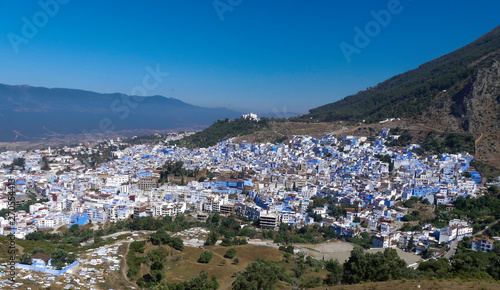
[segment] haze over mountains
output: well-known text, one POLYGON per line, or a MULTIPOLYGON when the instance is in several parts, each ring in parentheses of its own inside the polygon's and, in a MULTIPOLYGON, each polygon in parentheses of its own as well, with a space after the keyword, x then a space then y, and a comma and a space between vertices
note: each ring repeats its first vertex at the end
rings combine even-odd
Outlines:
POLYGON ((122 94, 103 94, 84 90, 22 86, 0 85, 0 141, 4 142, 17 141, 31 141, 55 137, 64 138, 65 135, 97 133, 122 132, 126 135, 134 134, 135 130, 201 129, 211 124, 219 118, 237 118, 240 113, 224 108, 206 108, 187 104, 177 99, 160 96, 138 97, 133 97, 122 94))

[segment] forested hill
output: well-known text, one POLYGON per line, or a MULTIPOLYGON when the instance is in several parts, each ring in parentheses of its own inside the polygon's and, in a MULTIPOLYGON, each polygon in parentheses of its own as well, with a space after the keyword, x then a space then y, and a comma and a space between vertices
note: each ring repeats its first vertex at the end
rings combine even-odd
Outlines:
MULTIPOLYGON (((391 78, 374 87, 347 97, 339 101, 313 109, 309 113, 298 118, 300 120, 334 121, 339 120, 346 120, 359 121, 364 119, 368 122, 393 117, 400 117, 411 118, 419 116, 433 106, 439 98, 450 98, 452 102, 461 97, 455 94, 467 87, 480 70, 490 66, 494 60, 499 60, 500 46, 500 25, 473 42, 453 52, 421 65, 417 68, 391 78)), ((446 108, 449 114, 456 114, 457 108, 446 108)))
POLYGON ((260 120, 256 121, 245 119, 240 119, 231 120, 227 119, 217 121, 209 127, 201 131, 177 141, 172 142, 170 143, 191 148, 194 147, 208 147, 216 144, 229 138, 251 134, 259 130, 261 130, 267 127, 269 123, 269 119, 265 118, 260 118, 260 120))

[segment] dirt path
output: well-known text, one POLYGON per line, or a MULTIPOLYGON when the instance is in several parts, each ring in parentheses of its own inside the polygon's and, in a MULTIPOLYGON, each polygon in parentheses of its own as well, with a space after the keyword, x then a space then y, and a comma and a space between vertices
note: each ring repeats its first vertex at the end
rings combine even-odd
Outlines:
POLYGON ((476 155, 477 149, 477 148, 479 141, 483 138, 483 134, 482 131, 480 137, 477 138, 474 143, 474 155, 476 155))
POLYGON ((127 266, 126 257, 129 251, 129 247, 130 247, 131 242, 130 240, 127 244, 126 248, 125 253, 122 259, 122 264, 120 268, 121 275, 124 280, 128 282, 126 283, 132 283, 128 278, 126 274, 127 266))
POLYGON ((481 133, 480 137, 478 137, 475 141, 476 144, 482 139, 483 135, 483 133, 481 133))

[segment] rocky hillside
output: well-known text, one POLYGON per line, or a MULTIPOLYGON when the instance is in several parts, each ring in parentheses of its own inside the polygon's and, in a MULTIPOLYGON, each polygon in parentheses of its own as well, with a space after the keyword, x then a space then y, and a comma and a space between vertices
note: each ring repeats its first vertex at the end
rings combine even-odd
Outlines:
POLYGON ((433 127, 443 130, 457 132, 468 132, 476 136, 476 154, 479 159, 498 166, 500 162, 500 69, 499 61, 500 60, 500 50, 485 57, 471 66, 476 72, 468 78, 444 92, 436 99, 433 105, 419 119, 433 127))

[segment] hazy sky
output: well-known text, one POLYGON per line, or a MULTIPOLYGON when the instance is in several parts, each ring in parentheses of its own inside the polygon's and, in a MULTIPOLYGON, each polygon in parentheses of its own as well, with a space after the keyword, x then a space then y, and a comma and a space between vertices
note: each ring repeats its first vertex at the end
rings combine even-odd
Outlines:
POLYGON ((294 112, 305 113, 309 109, 331 102, 374 85, 396 74, 401 73, 467 44, 499 25, 500 1, 440 1, 408 0, 395 1, 275 0, 230 0, 126 1, 64 0, 17 1, 0 1, 0 83, 73 88, 109 93, 117 92, 129 94, 134 87, 141 84, 148 66, 170 73, 157 87, 148 91, 148 95, 162 95, 176 98, 192 104, 210 107, 225 107, 245 112, 294 112), (38 3, 48 3, 45 8, 38 3))

